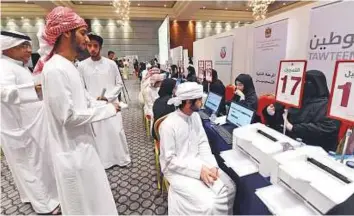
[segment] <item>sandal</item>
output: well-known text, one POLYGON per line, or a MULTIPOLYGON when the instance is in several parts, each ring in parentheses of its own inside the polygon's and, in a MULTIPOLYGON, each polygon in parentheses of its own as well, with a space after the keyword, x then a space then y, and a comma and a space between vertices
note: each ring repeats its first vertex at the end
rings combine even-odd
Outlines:
POLYGON ((60 203, 54 210, 49 213, 38 213, 38 215, 62 215, 60 203))

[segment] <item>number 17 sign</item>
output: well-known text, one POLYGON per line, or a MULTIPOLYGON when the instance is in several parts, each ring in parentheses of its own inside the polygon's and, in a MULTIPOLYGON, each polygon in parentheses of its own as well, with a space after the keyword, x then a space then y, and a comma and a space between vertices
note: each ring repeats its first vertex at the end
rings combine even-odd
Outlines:
POLYGON ((291 107, 300 108, 302 99, 303 91, 305 80, 305 74, 307 62, 306 60, 283 60, 285 61, 280 61, 278 77, 276 91, 276 101, 283 104, 287 107, 291 107))
POLYGON ((354 81, 354 60, 346 60, 344 61, 337 61, 336 64, 332 85, 330 98, 329 107, 328 111, 329 117, 354 124, 354 85, 352 84, 354 81))

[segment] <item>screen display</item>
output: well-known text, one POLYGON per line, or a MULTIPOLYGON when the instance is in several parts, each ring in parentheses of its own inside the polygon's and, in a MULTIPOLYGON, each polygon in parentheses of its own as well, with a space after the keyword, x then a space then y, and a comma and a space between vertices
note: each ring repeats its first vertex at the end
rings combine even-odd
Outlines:
POLYGON ((233 124, 238 127, 244 126, 250 124, 252 124, 251 123, 254 113, 255 112, 242 106, 236 103, 232 102, 230 108, 229 107, 229 112, 227 118, 227 120, 233 124))
POLYGON ((213 112, 217 112, 222 99, 222 97, 214 93, 210 92, 209 93, 209 94, 205 104, 205 107, 209 109, 213 112))

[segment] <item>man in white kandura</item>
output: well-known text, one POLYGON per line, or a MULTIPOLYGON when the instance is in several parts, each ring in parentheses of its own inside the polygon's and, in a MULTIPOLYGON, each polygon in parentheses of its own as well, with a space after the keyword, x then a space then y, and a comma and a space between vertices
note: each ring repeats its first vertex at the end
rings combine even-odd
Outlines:
POLYGON ((22 202, 30 202, 35 212, 45 214, 56 214, 60 212, 59 206, 59 202, 49 149, 47 120, 44 109, 43 102, 38 99, 41 89, 39 85, 35 86, 33 77, 28 69, 24 66, 29 60, 31 56, 31 39, 27 36, 21 33, 12 31, 1 31, 1 47, 2 55, 0 60, 1 66, 0 74, 1 94, 1 144, 11 171, 22 202))
POLYGON ((55 7, 47 16, 44 30, 38 34, 42 56, 35 69, 35 73, 42 71, 43 98, 48 117, 49 129, 51 137, 50 141, 55 174, 63 215, 118 215, 109 183, 103 166, 94 147, 95 143, 92 133, 91 123, 115 116, 120 109, 117 103, 104 104, 96 107, 88 107, 86 93, 79 72, 74 65, 74 61, 79 52, 84 51, 89 40, 87 36, 87 25, 84 20, 75 13, 72 9, 64 7, 55 7))
MULTIPOLYGON (((103 88, 107 90, 103 99, 107 99, 108 102, 118 102, 118 96, 123 88, 123 83, 117 66, 115 62, 107 58, 101 56, 100 53, 102 47, 103 41, 102 37, 94 34, 88 34, 90 41, 87 46, 87 48, 91 57, 79 63, 78 70, 80 71, 84 84, 90 95, 97 98, 101 96, 103 88)), ((121 112, 118 112, 115 117, 98 122, 93 123, 94 133, 96 144, 96 148, 105 169, 109 168, 115 165, 124 166, 128 165, 130 162, 129 150, 124 130, 121 112)))
POLYGON ((219 214, 223 215, 232 214, 233 203, 236 189, 232 180, 222 171, 218 169, 217 163, 211 152, 207 137, 200 118, 197 112, 202 105, 203 87, 195 82, 186 82, 178 86, 176 93, 176 97, 170 99, 168 103, 179 107, 178 110, 170 114, 161 124, 159 129, 160 139, 160 160, 162 171, 164 175, 170 184, 168 196, 168 215, 210 215, 219 214))

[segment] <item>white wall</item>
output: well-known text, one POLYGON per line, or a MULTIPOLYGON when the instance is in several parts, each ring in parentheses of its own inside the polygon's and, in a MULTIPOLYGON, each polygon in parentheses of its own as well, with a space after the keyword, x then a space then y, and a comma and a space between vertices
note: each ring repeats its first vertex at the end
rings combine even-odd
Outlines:
MULTIPOLYGON (((193 45, 194 66, 197 68, 198 60, 213 60, 213 39, 223 36, 233 34, 235 39, 234 44, 233 62, 232 71, 232 77, 231 84, 234 80, 239 73, 247 73, 252 75, 253 71, 253 28, 262 25, 285 19, 288 19, 288 33, 286 55, 287 59, 307 59, 307 44, 309 35, 310 15, 311 8, 331 3, 328 1, 322 1, 309 4, 274 16, 261 21, 258 21, 246 27, 235 28, 230 31, 195 41, 193 45)), ((230 83, 223 83, 226 85, 230 83)))
POLYGON ((214 51, 214 41, 216 38, 228 36, 233 34, 234 40, 233 52, 232 79, 230 80, 223 80, 225 86, 231 83, 234 83, 234 79, 236 78, 237 74, 242 73, 247 70, 247 56, 249 56, 249 49, 247 48, 248 44, 247 42, 249 37, 250 29, 249 27, 244 27, 240 28, 237 28, 230 31, 219 34, 196 41, 193 44, 193 53, 194 65, 197 71, 198 67, 198 60, 213 60, 213 67, 215 62, 213 53, 214 51))

